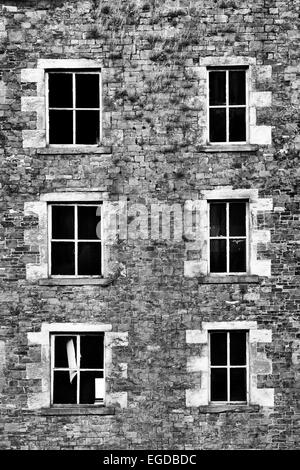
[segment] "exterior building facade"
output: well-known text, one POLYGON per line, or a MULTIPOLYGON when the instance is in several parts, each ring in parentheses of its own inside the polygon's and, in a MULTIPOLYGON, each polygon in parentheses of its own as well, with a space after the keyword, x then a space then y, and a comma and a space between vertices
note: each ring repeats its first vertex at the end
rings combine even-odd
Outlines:
POLYGON ((299 446, 297 407, 299 388, 299 198, 297 186, 300 141, 299 130, 300 78, 299 55, 299 6, 295 1, 167 0, 115 0, 27 0, 0 2, 0 136, 1 140, 0 159, 0 375, 1 449, 293 449, 299 446))

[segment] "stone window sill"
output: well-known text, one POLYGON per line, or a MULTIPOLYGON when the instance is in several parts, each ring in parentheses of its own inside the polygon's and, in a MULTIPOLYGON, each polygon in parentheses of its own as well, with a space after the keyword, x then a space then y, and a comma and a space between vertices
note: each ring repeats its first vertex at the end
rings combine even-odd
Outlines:
POLYGON ((64 286, 65 285, 77 286, 75 285, 97 285, 106 286, 110 285, 113 281, 112 279, 108 278, 50 278, 46 279, 40 279, 39 282, 40 285, 55 286, 60 285, 64 286))
POLYGON ((64 155, 81 154, 111 154, 112 150, 111 146, 85 146, 81 147, 52 147, 38 148, 37 153, 41 155, 59 155, 66 154, 64 155))
POLYGON ((209 276, 205 276, 198 278, 198 283, 201 284, 248 284, 250 283, 255 284, 259 283, 259 276, 255 275, 231 275, 217 276, 207 275, 209 276))
POLYGON ((245 144, 224 145, 226 144, 222 145, 208 145, 202 146, 197 148, 198 151, 208 153, 218 153, 223 152, 221 153, 238 152, 253 152, 257 151, 258 147, 257 145, 245 144))
POLYGON ((69 407, 60 407, 42 408, 39 413, 42 415, 50 415, 54 416, 69 415, 115 415, 115 407, 107 407, 103 406, 93 407, 92 406, 88 407, 81 406, 75 407, 69 407))
POLYGON ((261 409, 259 405, 235 404, 226 404, 220 405, 214 404, 210 404, 210 405, 198 407, 199 413, 223 413, 232 412, 237 413, 235 412, 242 413, 257 412, 261 409))

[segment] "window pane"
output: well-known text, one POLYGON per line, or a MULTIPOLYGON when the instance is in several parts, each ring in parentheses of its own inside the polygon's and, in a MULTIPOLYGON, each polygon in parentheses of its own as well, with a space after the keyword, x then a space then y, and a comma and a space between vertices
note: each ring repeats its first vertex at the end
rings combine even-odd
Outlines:
POLYGON ((246 332, 244 331, 234 331, 230 332, 230 364, 233 365, 245 365, 246 363, 246 332))
POLYGON ((75 78, 76 82, 76 108, 99 108, 99 74, 76 74, 75 78))
POLYGON ((217 236, 226 236, 226 204, 224 203, 211 203, 210 206, 210 236, 214 237, 217 236))
POLYGON ((54 371, 54 377, 53 400, 53 404, 72 404, 77 403, 77 376, 76 374, 70 382, 70 375, 69 371, 54 371))
POLYGON ((210 241, 210 272, 226 272, 226 240, 222 240, 214 239, 210 241))
POLYGON ((213 368, 215 369, 211 369, 211 401, 227 401, 227 369, 217 369, 213 368))
POLYGON ((226 110, 222 108, 223 109, 210 109, 209 113, 210 119, 210 141, 213 142, 225 142, 226 140, 226 110))
POLYGON ((74 239, 74 206, 56 206, 52 205, 52 239, 74 239))
POLYGON ((229 108, 229 141, 233 142, 246 141, 246 112, 245 108, 229 108))
POLYGON ((244 368, 233 368, 235 369, 230 369, 230 401, 246 401, 247 397, 246 396, 246 369, 244 368))
POLYGON ((229 261, 230 267, 229 265, 230 272, 246 272, 246 241, 245 239, 241 240, 242 239, 232 239, 234 240, 230 240, 230 257, 229 261))
POLYGON ((58 110, 49 110, 49 140, 50 144, 73 144, 73 115, 72 111, 58 110))
POLYGON ((99 206, 78 206, 78 239, 98 239, 97 232, 100 237, 100 224, 98 229, 97 230, 97 226, 101 219, 101 217, 96 213, 100 214, 100 210, 99 206))
POLYGON ((103 378, 103 372, 86 371, 81 371, 80 374, 80 403, 85 404, 91 404, 95 403, 95 379, 98 378, 103 378))
POLYGON ((246 101, 245 71, 237 71, 231 70, 233 71, 229 71, 229 105, 245 105, 246 101))
POLYGON ((215 332, 210 334, 210 357, 211 365, 226 365, 227 363, 227 333, 225 332, 215 332))
POLYGON ((210 71, 209 74, 209 105, 226 105, 226 71, 210 71))
POLYGON ((245 236, 246 234, 246 204, 244 203, 230 203, 229 206, 229 235, 232 236, 245 236))
POLYGON ((80 364, 80 368, 95 369, 93 368, 103 369, 103 345, 104 335, 82 335, 80 339, 81 343, 80 351, 81 355, 80 364))
POLYGON ((95 242, 79 242, 78 245, 78 275, 101 275, 101 243, 95 242))
POLYGON ((76 336, 55 336, 54 351, 54 367, 61 367, 66 368, 73 367, 72 364, 73 358, 77 362, 76 341, 76 336), (70 342, 73 342, 72 348, 69 348, 70 342), (74 353, 71 353, 73 349, 74 353))
POLYGON ((51 256, 52 270, 51 275, 75 275, 75 244, 72 242, 52 242, 51 247, 51 256))
POLYGON ((76 111, 76 144, 88 144, 93 145, 99 143, 99 111, 76 111))
POLYGON ((72 103, 73 99, 72 92, 72 74, 64 73, 50 73, 48 82, 49 90, 49 107, 69 108, 73 107, 72 103))

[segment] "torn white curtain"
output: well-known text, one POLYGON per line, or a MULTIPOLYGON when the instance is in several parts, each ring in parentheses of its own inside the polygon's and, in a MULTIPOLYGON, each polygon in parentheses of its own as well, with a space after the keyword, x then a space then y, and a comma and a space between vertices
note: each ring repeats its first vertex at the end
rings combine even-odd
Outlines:
POLYGON ((75 350, 73 338, 67 342, 67 350, 68 364, 70 380, 70 382, 71 384, 73 380, 77 373, 77 366, 75 350))

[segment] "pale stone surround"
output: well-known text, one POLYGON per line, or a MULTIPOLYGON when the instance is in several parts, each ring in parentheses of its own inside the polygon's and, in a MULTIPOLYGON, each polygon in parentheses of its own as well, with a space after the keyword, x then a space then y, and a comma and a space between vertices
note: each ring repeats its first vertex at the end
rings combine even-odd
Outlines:
POLYGON ((186 407, 192 407, 205 406, 209 405, 209 364, 208 351, 209 331, 214 330, 249 330, 249 405, 260 405, 266 407, 274 407, 274 388, 257 388, 257 376, 260 374, 272 374, 272 361, 268 359, 265 353, 257 352, 257 343, 270 343, 272 340, 272 331, 265 329, 259 329, 256 321, 224 321, 220 322, 203 322, 200 330, 186 330, 186 343, 190 345, 194 344, 201 345, 201 351, 199 356, 192 356, 187 359, 187 372, 200 374, 200 379, 197 384, 196 378, 194 388, 186 390, 186 407))
POLYGON ((33 216, 38 217, 38 225, 31 229, 24 230, 24 240, 26 245, 29 245, 31 250, 39 252, 39 263, 26 263, 26 279, 33 281, 48 278, 50 274, 49 272, 48 251, 48 203, 67 202, 88 202, 103 203, 102 223, 103 239, 102 241, 104 245, 102 263, 103 277, 109 276, 109 260, 110 254, 109 245, 113 243, 106 222, 108 218, 105 214, 107 211, 105 203, 108 198, 108 193, 88 190, 81 190, 83 191, 62 192, 42 194, 39 201, 25 202, 24 209, 25 216, 33 216))
MULTIPOLYGON (((47 70, 62 69, 77 70, 96 69, 101 70, 101 65, 98 61, 86 59, 38 59, 36 68, 26 68, 21 70, 21 82, 36 83, 36 96, 25 96, 21 98, 21 108, 22 112, 36 113, 36 129, 32 130, 22 130, 23 144, 23 148, 42 148, 47 146, 46 137, 46 100, 45 79, 47 70)), ((105 126, 105 116, 102 112, 102 120, 101 127, 105 126)))
MULTIPOLYGON (((272 141, 271 130, 271 126, 257 125, 256 118, 256 109, 262 107, 270 107, 272 103, 272 95, 270 91, 257 91, 255 86, 261 82, 270 81, 272 76, 272 65, 256 65, 256 58, 249 57, 229 56, 222 56, 218 57, 206 57, 200 58, 200 67, 194 69, 199 81, 199 102, 201 111, 199 114, 199 144, 208 145, 207 125, 208 103, 207 93, 208 87, 207 79, 208 81, 207 67, 232 66, 248 66, 248 100, 249 114, 248 118, 249 124, 249 128, 248 143, 258 145, 270 145, 272 141)), ((223 143, 224 148, 229 144, 223 143)), ((212 146, 215 144, 209 144, 212 146)))
POLYGON ((249 239, 248 274, 269 277, 271 276, 271 260, 260 260, 257 256, 257 244, 268 244, 270 241, 270 230, 261 230, 257 229, 257 213, 271 211, 273 208, 273 202, 271 198, 259 198, 258 189, 234 189, 230 186, 220 187, 211 190, 199 192, 201 199, 192 203, 190 210, 197 210, 200 221, 200 229, 196 235, 196 241, 186 243, 186 256, 188 251, 192 251, 198 254, 197 259, 184 261, 184 275, 188 277, 193 277, 206 276, 209 274, 208 269, 208 245, 209 233, 208 200, 221 200, 244 199, 248 200, 249 212, 249 239))
POLYGON ((4 387, 5 381, 4 372, 4 368, 6 360, 5 341, 2 341, 1 339, 0 344, 0 395, 2 394, 4 387))
MULTIPOLYGON (((113 392, 108 389, 108 382, 110 378, 114 379, 117 378, 117 371, 113 369, 113 361, 112 359, 114 347, 123 347, 128 346, 128 332, 112 332, 112 325, 107 324, 69 323, 43 323, 41 326, 41 331, 27 334, 29 345, 41 345, 41 362, 26 364, 26 379, 41 379, 41 391, 34 393, 28 394, 28 408, 33 409, 48 408, 51 404, 50 390, 51 390, 50 378, 51 374, 50 365, 50 334, 55 333, 66 332, 70 333, 99 332, 104 332, 105 342, 105 351, 104 358, 106 383, 105 406, 118 406, 122 408, 127 408, 127 392, 113 392)), ((127 363, 119 363, 119 378, 127 378, 127 363)))
MULTIPOLYGON (((5 110, 7 103, 7 87, 3 80, 0 80, 0 117, 3 117, 5 114, 5 110)), ((1 28, 0 29, 0 34, 1 32, 1 28)), ((1 26, 1 22, 0 25, 1 26)))

